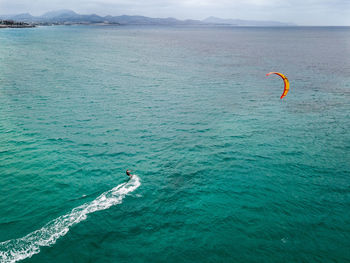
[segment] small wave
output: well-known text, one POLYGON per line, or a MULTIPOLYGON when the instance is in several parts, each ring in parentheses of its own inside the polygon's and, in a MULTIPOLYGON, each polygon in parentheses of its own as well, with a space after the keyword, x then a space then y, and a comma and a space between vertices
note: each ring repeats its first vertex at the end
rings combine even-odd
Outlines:
POLYGON ((59 238, 63 236, 69 231, 70 227, 86 219, 88 214, 98 211, 104 210, 121 203, 124 197, 129 193, 134 191, 141 185, 139 177, 138 178, 135 174, 130 181, 119 185, 112 189, 102 194, 94 200, 75 208, 69 213, 52 220, 40 229, 28 234, 24 237, 18 239, 14 239, 3 242, 0 243, 0 263, 10 263, 22 260, 40 252, 40 247, 45 246, 50 246, 56 243, 59 238))

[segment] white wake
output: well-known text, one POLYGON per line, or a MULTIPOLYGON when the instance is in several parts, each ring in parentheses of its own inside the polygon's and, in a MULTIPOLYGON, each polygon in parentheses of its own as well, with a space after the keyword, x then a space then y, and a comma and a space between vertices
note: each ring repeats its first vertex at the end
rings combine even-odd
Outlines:
POLYGON ((45 246, 50 246, 56 243, 57 239, 65 235, 69 231, 70 227, 86 219, 88 214, 98 211, 104 210, 121 203, 124 197, 129 193, 134 191, 141 185, 139 177, 135 175, 128 182, 121 184, 110 190, 102 194, 94 200, 75 208, 69 213, 52 220, 40 229, 28 234, 24 237, 10 240, 0 243, 0 263, 10 263, 22 260, 40 252, 40 247, 45 246))

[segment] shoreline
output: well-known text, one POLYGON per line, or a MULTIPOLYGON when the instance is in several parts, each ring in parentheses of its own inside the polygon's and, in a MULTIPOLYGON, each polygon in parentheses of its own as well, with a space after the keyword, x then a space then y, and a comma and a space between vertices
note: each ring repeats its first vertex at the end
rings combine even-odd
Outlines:
POLYGON ((37 26, 34 25, 0 25, 0 28, 33 28, 37 26))

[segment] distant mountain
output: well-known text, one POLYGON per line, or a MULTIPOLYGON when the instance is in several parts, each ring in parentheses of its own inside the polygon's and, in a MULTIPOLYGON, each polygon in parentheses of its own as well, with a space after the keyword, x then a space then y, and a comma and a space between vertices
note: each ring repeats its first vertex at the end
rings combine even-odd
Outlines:
POLYGON ((78 14, 71 10, 60 10, 56 11, 48 12, 37 18, 39 22, 54 23, 101 23, 106 22, 104 18, 99 16, 95 14, 88 15, 84 15, 78 14))
POLYGON ((71 10, 64 9, 55 11, 48 12, 40 16, 33 16, 27 13, 23 14, 2 16, 0 14, 0 19, 10 19, 29 23, 40 24, 95 24, 99 23, 110 24, 133 25, 209 25, 224 25, 247 26, 287 26, 291 24, 269 21, 253 21, 233 19, 223 19, 214 17, 210 17, 202 21, 196 20, 180 20, 173 18, 153 18, 142 16, 131 16, 127 15, 117 16, 99 16, 95 14, 83 15, 77 13, 71 10))
POLYGON ((66 9, 62 9, 62 10, 53 11, 49 12, 46 13, 41 16, 40 17, 44 19, 51 19, 57 17, 72 17, 79 16, 78 14, 71 10, 66 9))
POLYGON ((202 20, 202 22, 212 24, 230 25, 241 26, 295 26, 295 24, 290 23, 286 23, 274 21, 257 21, 251 20, 231 19, 225 19, 214 17, 212 16, 202 20))
POLYGON ((22 13, 24 14, 10 15, 4 15, 0 16, 0 19, 11 19, 17 21, 27 22, 29 20, 33 20, 34 18, 33 16, 28 13, 22 13))
POLYGON ((135 25, 167 25, 202 24, 201 21, 191 20, 186 20, 184 21, 173 18, 153 18, 142 16, 130 16, 126 15, 118 16, 106 16, 102 17, 95 14, 88 15, 84 15, 78 14, 71 10, 59 10, 57 11, 48 12, 40 16, 34 17, 29 14, 11 15, 1 16, 0 14, 0 19, 12 19, 17 21, 21 21, 33 23, 46 24, 90 24, 99 23, 112 24, 135 25))

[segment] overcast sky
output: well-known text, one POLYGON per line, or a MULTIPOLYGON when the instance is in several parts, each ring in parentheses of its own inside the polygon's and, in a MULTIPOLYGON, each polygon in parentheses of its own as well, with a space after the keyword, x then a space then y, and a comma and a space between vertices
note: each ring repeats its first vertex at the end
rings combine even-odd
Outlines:
POLYGON ((209 16, 214 16, 224 18, 233 18, 255 20, 271 20, 285 22, 292 22, 301 25, 346 25, 350 26, 350 0, 0 0, 0 14, 10 14, 25 13, 29 12, 33 15, 40 15, 45 12, 54 10, 65 9, 70 9, 78 13, 87 14, 95 13, 99 15, 141 15, 153 17, 173 17, 181 19, 203 19, 209 16))

